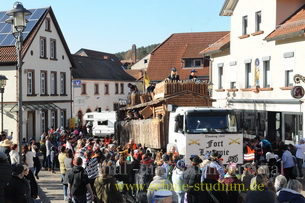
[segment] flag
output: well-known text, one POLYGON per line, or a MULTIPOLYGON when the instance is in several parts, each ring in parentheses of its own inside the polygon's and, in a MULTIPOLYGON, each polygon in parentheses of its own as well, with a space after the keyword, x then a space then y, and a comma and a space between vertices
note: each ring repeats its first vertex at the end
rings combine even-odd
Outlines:
POLYGON ((150 80, 147 73, 146 72, 145 70, 144 75, 144 82, 146 86, 149 86, 150 80))

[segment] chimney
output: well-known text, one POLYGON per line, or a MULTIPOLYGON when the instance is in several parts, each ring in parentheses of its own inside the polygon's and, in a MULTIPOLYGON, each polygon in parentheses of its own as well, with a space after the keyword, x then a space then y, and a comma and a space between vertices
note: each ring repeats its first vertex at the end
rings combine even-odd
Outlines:
POLYGON ((132 46, 132 63, 135 64, 136 62, 136 46, 134 43, 132 46))

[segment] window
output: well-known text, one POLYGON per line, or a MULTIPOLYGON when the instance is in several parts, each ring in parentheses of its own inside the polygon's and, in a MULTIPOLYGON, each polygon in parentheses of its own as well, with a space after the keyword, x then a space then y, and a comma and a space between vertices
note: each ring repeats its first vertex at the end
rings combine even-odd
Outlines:
POLYGON ((247 33, 248 21, 248 17, 247 16, 243 16, 242 19, 242 35, 246 35, 247 33))
POLYGON ((109 94, 109 84, 105 84, 104 88, 104 92, 106 92, 103 94, 109 94))
POLYGON ((286 70, 285 73, 285 86, 288 87, 289 86, 293 86, 293 70, 286 70))
POLYGON ((51 111, 51 127, 52 125, 54 129, 55 128, 57 127, 57 112, 55 111, 51 111))
POLYGON ((261 11, 259 11, 255 13, 255 32, 257 32, 261 30, 261 11))
POLYGON ((47 18, 45 20, 45 31, 51 31, 50 24, 50 20, 51 19, 47 18))
POLYGON ((218 89, 223 89, 223 67, 218 67, 218 89))
POLYGON ((144 64, 147 64, 148 63, 148 59, 144 59, 144 64))
POLYGON ((118 83, 115 83, 115 94, 118 94, 119 92, 119 87, 118 83))
POLYGON ((251 74, 251 63, 246 63, 245 66, 245 88, 251 88, 252 82, 251 84, 252 79, 251 74))
POLYGON ((236 89, 236 82, 230 82, 230 89, 236 89))
POLYGON ((61 110, 60 113, 60 126, 65 128, 66 126, 66 111, 65 110, 61 110))
POLYGON ((46 95, 47 93, 47 72, 45 71, 41 71, 40 82, 40 88, 41 86, 40 90, 40 94, 42 95, 46 95))
POLYGON ((195 61, 194 59, 194 67, 201 67, 202 61, 200 59, 196 59, 195 61))
POLYGON ((47 57, 46 52, 46 38, 45 37, 41 37, 40 40, 40 57, 42 58, 46 58, 47 57))
POLYGON ((46 132, 46 114, 43 110, 41 113, 41 128, 42 132, 46 132))
POLYGON ((60 73, 60 93, 61 95, 65 95, 66 93, 66 73, 60 73))
POLYGON ((86 91, 86 84, 82 84, 81 87, 81 94, 87 94, 86 91))
POLYGON ((56 59, 56 40, 55 39, 51 39, 50 42, 50 59, 56 59))
POLYGON ((120 83, 121 88, 120 86, 121 90, 121 92, 119 93, 124 94, 124 83, 120 83))
POLYGON ((51 90, 51 95, 56 95, 57 93, 57 76, 56 72, 51 72, 51 88, 50 86, 51 90))
POLYGON ((186 59, 185 62, 185 67, 184 65, 185 68, 190 67, 192 67, 192 60, 188 59, 186 59))
POLYGON ((266 88, 270 87, 270 82, 271 78, 270 71, 270 61, 265 61, 263 62, 264 74, 263 78, 264 80, 263 87, 266 88))
POLYGON ((34 87, 34 71, 30 70, 28 70, 27 75, 27 94, 29 95, 33 95, 35 94, 34 87))
POLYGON ((99 94, 99 84, 94 84, 94 94, 99 94))

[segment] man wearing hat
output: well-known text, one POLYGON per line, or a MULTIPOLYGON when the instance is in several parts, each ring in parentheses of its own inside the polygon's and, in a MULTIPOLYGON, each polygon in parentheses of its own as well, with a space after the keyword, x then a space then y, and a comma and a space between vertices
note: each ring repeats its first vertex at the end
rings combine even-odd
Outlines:
POLYGON ((10 181, 7 184, 4 191, 5 202, 18 202, 23 203, 27 202, 27 184, 23 178, 24 178, 24 168, 22 164, 14 164, 13 166, 12 173, 12 177, 10 181))
POLYGON ((167 78, 167 80, 174 81, 179 81, 180 79, 179 74, 178 76, 177 70, 174 66, 172 69, 171 67, 171 73, 167 78))
POLYGON ((211 162, 205 166, 202 170, 201 182, 208 178, 214 179, 221 180, 223 179, 225 174, 224 173, 224 168, 218 163, 219 159, 221 156, 218 152, 217 150, 213 150, 210 154, 210 158, 209 159, 211 162))
POLYGON ((13 142, 8 139, 5 139, 1 145, 0 147, 0 151, 3 152, 9 157, 10 150, 12 143, 13 142))
POLYGON ((195 191, 194 189, 194 185, 196 184, 200 184, 201 171, 199 167, 199 164, 202 163, 202 159, 198 156, 194 156, 190 158, 191 162, 191 166, 184 172, 183 177, 183 182, 184 186, 187 186, 187 191, 186 189, 188 202, 198 202, 198 195, 199 195, 198 191, 195 191))
POLYGON ((197 80, 197 76, 195 75, 197 71, 196 69, 192 69, 189 76, 188 75, 188 80, 197 80))
POLYGON ((305 149, 305 138, 301 138, 300 140, 300 144, 295 144, 294 147, 298 150, 296 151, 297 165, 298 169, 299 173, 298 172, 299 176, 298 179, 303 179, 303 175, 302 170, 303 160, 305 149))

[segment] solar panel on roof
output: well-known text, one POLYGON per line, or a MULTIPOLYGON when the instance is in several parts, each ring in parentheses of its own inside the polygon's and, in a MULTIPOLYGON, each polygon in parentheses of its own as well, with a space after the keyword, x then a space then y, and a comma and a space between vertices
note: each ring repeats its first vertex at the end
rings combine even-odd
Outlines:
MULTIPOLYGON (((6 23, 5 20, 6 20, 10 17, 7 15, 6 16, 6 11, 2 11, 1 13, 0 11, 0 46, 11 46, 15 45, 15 39, 11 33, 11 24, 6 23)), ((30 12, 32 12, 32 14, 25 17, 29 20, 28 21, 27 25, 23 33, 23 39, 25 40, 28 35, 35 26, 36 25, 38 21, 45 12, 48 9, 46 8, 41 8, 39 9, 29 9, 30 12)))

